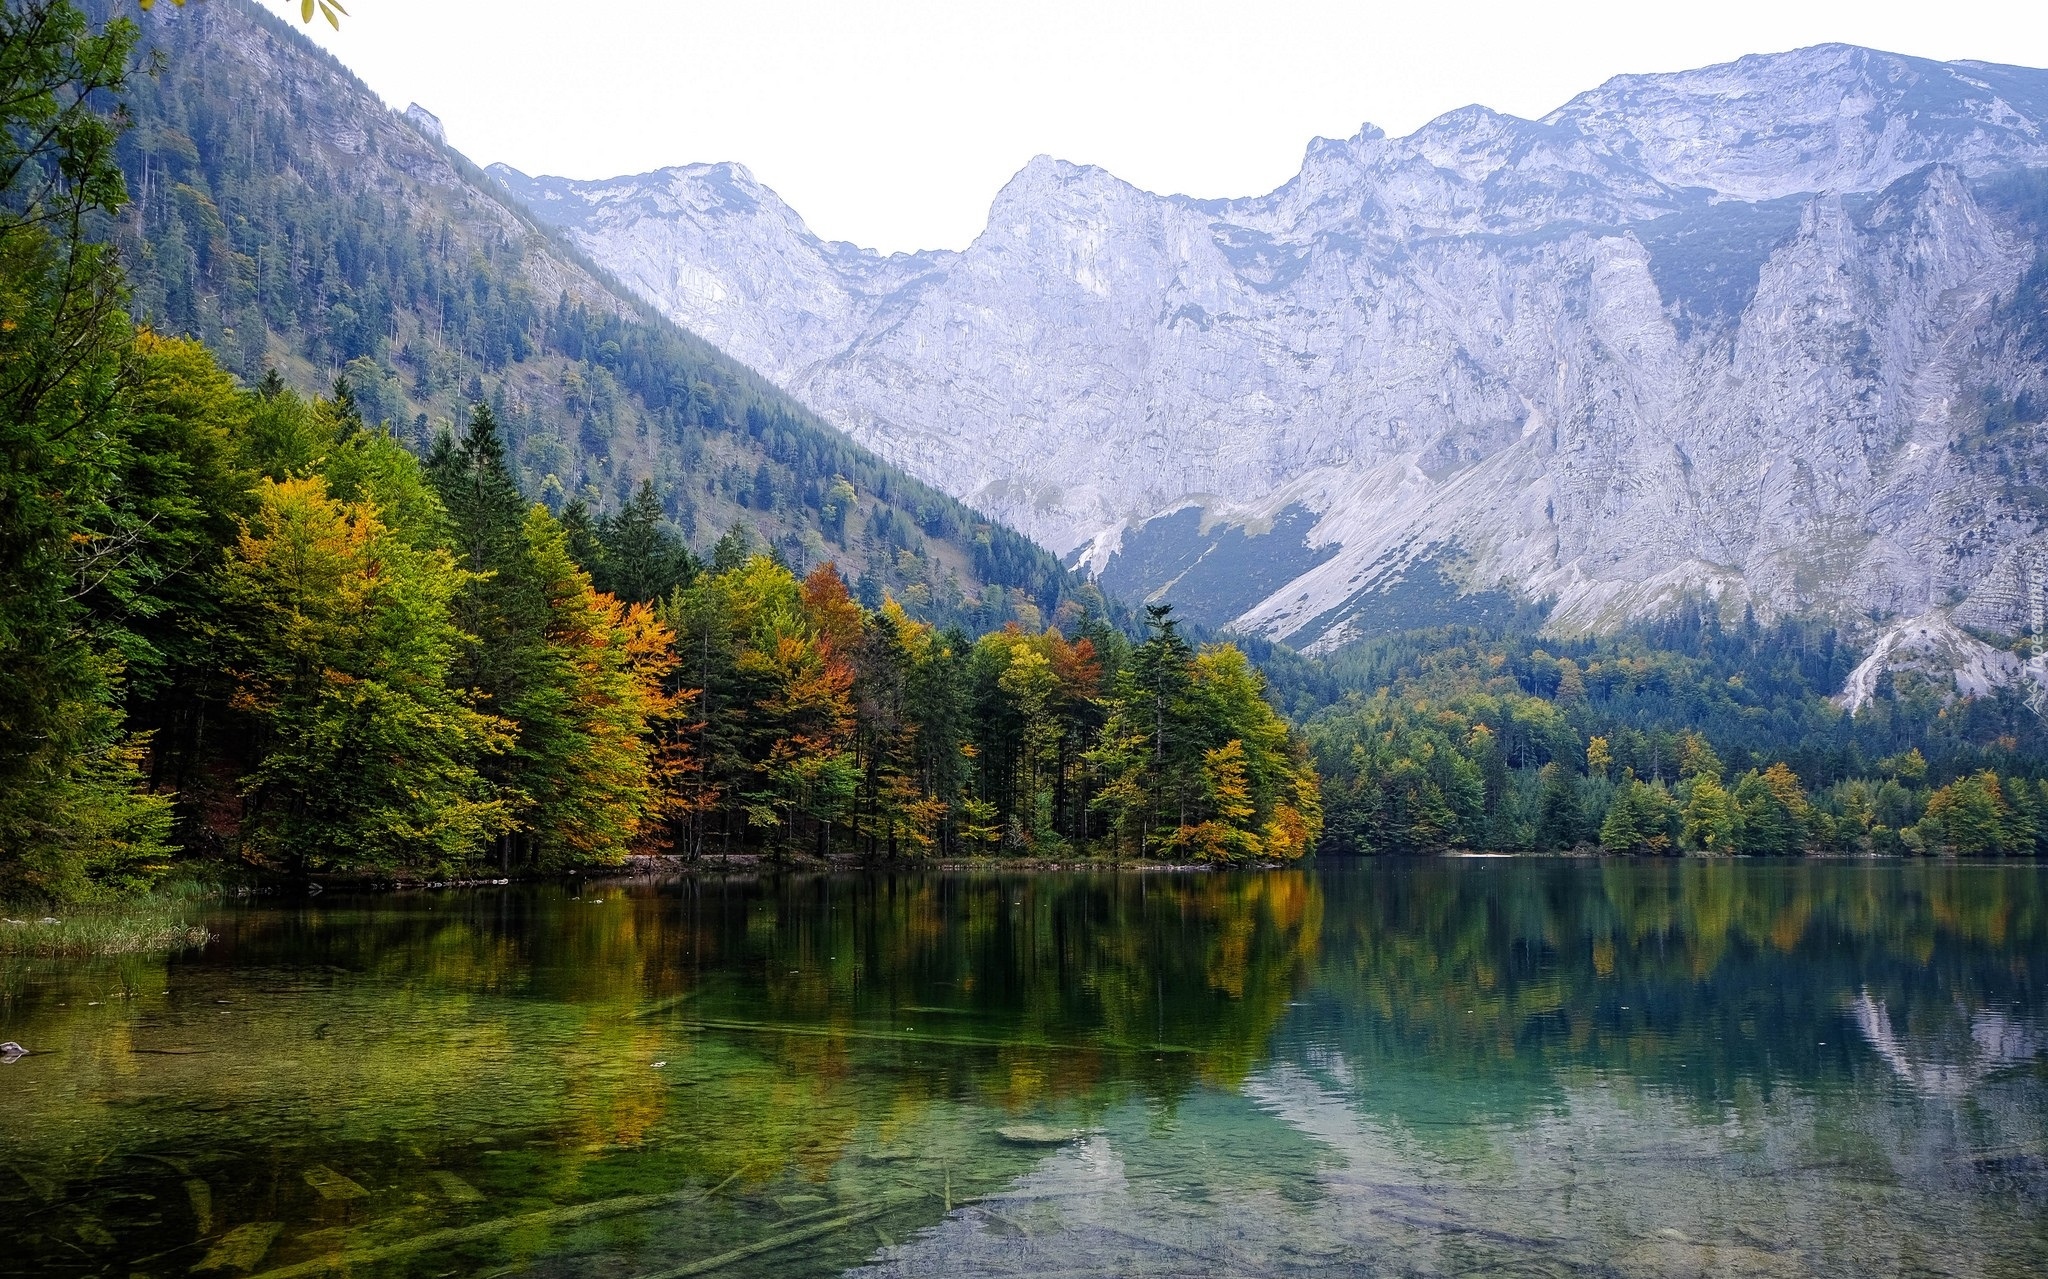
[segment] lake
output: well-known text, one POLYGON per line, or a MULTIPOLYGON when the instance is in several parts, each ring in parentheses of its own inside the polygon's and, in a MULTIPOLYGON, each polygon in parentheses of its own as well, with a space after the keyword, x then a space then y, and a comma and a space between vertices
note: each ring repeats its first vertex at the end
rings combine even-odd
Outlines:
POLYGON ((1468 859, 1352 864, 1246 874, 866 874, 619 881, 225 903, 207 912, 213 944, 166 960, 0 962, 0 1034, 36 1051, 0 1071, 0 1273, 28 1275, 678 1276, 1285 1275, 2040 1275, 2048 1272, 2048 870, 2029 864, 1468 859))

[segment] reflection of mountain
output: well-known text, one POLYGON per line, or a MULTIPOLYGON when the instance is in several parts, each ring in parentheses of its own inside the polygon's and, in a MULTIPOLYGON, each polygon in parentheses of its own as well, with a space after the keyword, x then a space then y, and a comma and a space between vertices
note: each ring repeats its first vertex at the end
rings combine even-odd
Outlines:
POLYGON ((1939 1239, 1943 1274, 1988 1275, 2040 1260, 2027 1232, 2027 1203, 1998 1192, 1988 1177, 1929 1153, 1948 1130, 1883 1091, 1841 1081, 1816 1093, 1788 1087, 1701 1107, 1617 1073, 1563 1079, 1546 1108, 1503 1120, 1485 1091, 1405 1078, 1419 1062, 1352 1063, 1325 1051, 1316 1065, 1276 1063, 1246 1079, 1238 1099, 1201 1091, 1186 1098, 1168 1121, 1128 1103, 1096 1116, 1092 1132, 1040 1157, 1032 1170, 982 1194, 851 1273, 861 1279, 980 1279, 993 1276, 1406 1275, 1800 1276, 1892 1273, 1939 1239), (1427 1119, 1382 1108, 1385 1094, 1433 1092, 1437 1110, 1427 1119))
POLYGON ((1928 1097, 1959 1098, 1995 1072, 2034 1061, 2048 1046, 2048 1041, 2036 1025, 1987 1008, 1968 1013, 1965 1036, 1951 1036, 1917 1045, 1895 1033, 1885 1000, 1873 997, 1866 987, 1849 1004, 1851 1019, 1867 1043, 1901 1080, 1928 1097))
POLYGON ((1525 1114, 1549 1104, 1561 1075, 1584 1069, 1621 1070, 1707 1100, 1786 1076, 1849 1073, 1870 1061, 1852 1050, 1844 1005, 1860 989, 1887 1000, 1899 1026, 1976 1009, 2023 1005, 2048 977, 2048 877, 2030 865, 1744 863, 1691 860, 1644 863, 1505 859, 1476 864, 1372 864, 1321 875, 1325 917, 1318 977, 1305 1009, 1280 1032, 1283 1053, 1335 1046, 1352 1065, 1401 1060, 1461 1081, 1487 1080, 1498 1105, 1525 1114))

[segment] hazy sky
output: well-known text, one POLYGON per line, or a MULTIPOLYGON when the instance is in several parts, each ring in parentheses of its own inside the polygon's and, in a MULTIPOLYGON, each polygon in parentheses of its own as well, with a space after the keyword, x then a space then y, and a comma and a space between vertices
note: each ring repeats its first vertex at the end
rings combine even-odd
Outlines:
MULTIPOLYGON (((395 107, 415 100, 442 117, 452 144, 480 163, 503 161, 529 172, 598 178, 694 161, 739 160, 788 200, 820 235, 890 250, 962 246, 980 231, 992 194, 1035 153, 1099 165, 1144 188, 1207 197, 1264 193, 1292 175, 1311 136, 1349 136, 1366 120, 1397 134, 1472 101, 1521 116, 1540 116, 1615 73, 1678 69, 1826 41, 1845 41, 1941 59, 1972 58, 2048 67, 2048 0, 1716 0, 1712 3, 1351 3, 1299 0, 1222 3, 1200 0, 525 0, 347 0, 351 15, 337 34, 317 20, 310 31, 395 107)), ((296 20, 297 0, 265 0, 296 20)))

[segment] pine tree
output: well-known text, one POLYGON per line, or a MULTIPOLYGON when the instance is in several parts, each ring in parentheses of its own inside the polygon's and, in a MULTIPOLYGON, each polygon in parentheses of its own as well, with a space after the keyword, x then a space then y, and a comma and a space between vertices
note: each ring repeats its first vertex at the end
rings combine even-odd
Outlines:
POLYGON ((755 538, 749 527, 742 522, 735 522, 713 547, 712 569, 720 574, 742 568, 754 554, 755 538))
POLYGON ((1581 836, 1583 821, 1573 773, 1554 761, 1543 766, 1539 773, 1539 807, 1535 833, 1535 848, 1544 851, 1570 848, 1576 845, 1581 836))
POLYGON ((592 573, 598 588, 626 602, 651 602, 664 599, 693 580, 699 566, 681 538, 665 525, 662 507, 651 481, 643 481, 634 499, 596 529, 602 550, 601 569, 592 573))
POLYGON ((506 451, 496 417, 487 405, 474 404, 470 422, 459 442, 444 435, 437 440, 427 470, 448 516, 452 539, 464 567, 472 574, 514 572, 523 564, 526 505, 506 462, 506 451))
POLYGON ((972 789, 974 775, 969 712, 969 668, 971 643, 958 627, 940 633, 910 621, 897 610, 899 631, 908 654, 902 687, 902 715, 912 732, 907 765, 923 807, 916 815, 930 842, 924 846, 934 851, 951 851, 955 838, 965 838, 966 804, 978 801, 972 789))
POLYGON ((605 549, 599 537, 598 523, 592 519, 588 505, 582 497, 567 502, 559 516, 569 552, 578 565, 591 575, 594 584, 608 580, 610 569, 605 558, 605 549))
MULTIPOLYGON (((851 655, 854 673, 853 697, 855 712, 854 751, 860 779, 856 800, 855 826, 867 853, 897 855, 902 839, 926 848, 935 834, 927 811, 912 809, 927 798, 917 779, 917 740, 920 728, 910 714, 909 685, 916 649, 930 642, 928 629, 913 622, 893 602, 879 612, 855 618, 858 629, 851 655)), ((815 595, 829 594, 834 605, 844 597, 844 584, 828 565, 832 585, 814 593, 807 581, 807 605, 815 595)))
POLYGON ((1129 687, 1124 699, 1148 725, 1150 757, 1148 784, 1150 802, 1144 843, 1150 845, 1153 831, 1163 828, 1168 832, 1185 823, 1186 787, 1176 783, 1188 776, 1186 745, 1179 734, 1180 701, 1190 683, 1191 648, 1181 636, 1170 604, 1147 605, 1148 638, 1134 650, 1128 670, 1129 687))

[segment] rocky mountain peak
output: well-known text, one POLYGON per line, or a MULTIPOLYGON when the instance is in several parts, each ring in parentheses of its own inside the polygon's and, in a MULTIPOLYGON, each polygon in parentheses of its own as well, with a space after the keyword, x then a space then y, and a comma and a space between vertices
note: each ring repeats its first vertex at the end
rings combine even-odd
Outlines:
POLYGON ((1720 196, 1757 202, 1808 190, 1876 190, 1926 163, 1942 160, 1970 169, 2048 159, 2048 71, 1974 63, 1942 63, 1841 44, 1828 44, 1677 73, 1615 77, 1545 119, 1594 138, 1672 186, 1705 188, 1720 196))
POLYGON ((1047 218, 1062 219, 1090 215, 1093 211, 1139 199, 1156 199, 1094 165, 1077 164, 1042 154, 1033 158, 999 190, 992 203, 986 233, 1014 232, 1022 225, 1047 218))
POLYGON ((1478 616, 1504 599, 1555 600, 1554 627, 1595 630, 1703 597, 1739 614, 1821 613, 1854 627, 1949 607, 1970 618, 2028 617, 2036 582, 2009 552, 2048 529, 2034 493, 2048 485, 2048 369, 2035 328, 2047 232, 2048 132, 2048 71, 1917 59, 1833 44, 1671 74, 1617 77, 1534 122, 1467 106, 1398 139, 1374 129, 1309 144, 1299 175, 1271 193, 1226 201, 1152 195, 1093 167, 1037 156, 995 196, 988 229, 966 251, 888 257, 820 244, 765 197, 613 202, 582 222, 567 198, 598 199, 609 185, 531 178, 539 209, 656 305, 734 351, 884 455, 1086 563, 1124 594, 1172 597, 1202 618, 1325 648, 1405 619, 1478 616))
POLYGON ((446 138, 444 126, 438 117, 415 102, 408 105, 402 116, 424 135, 437 143, 446 144, 446 138))

